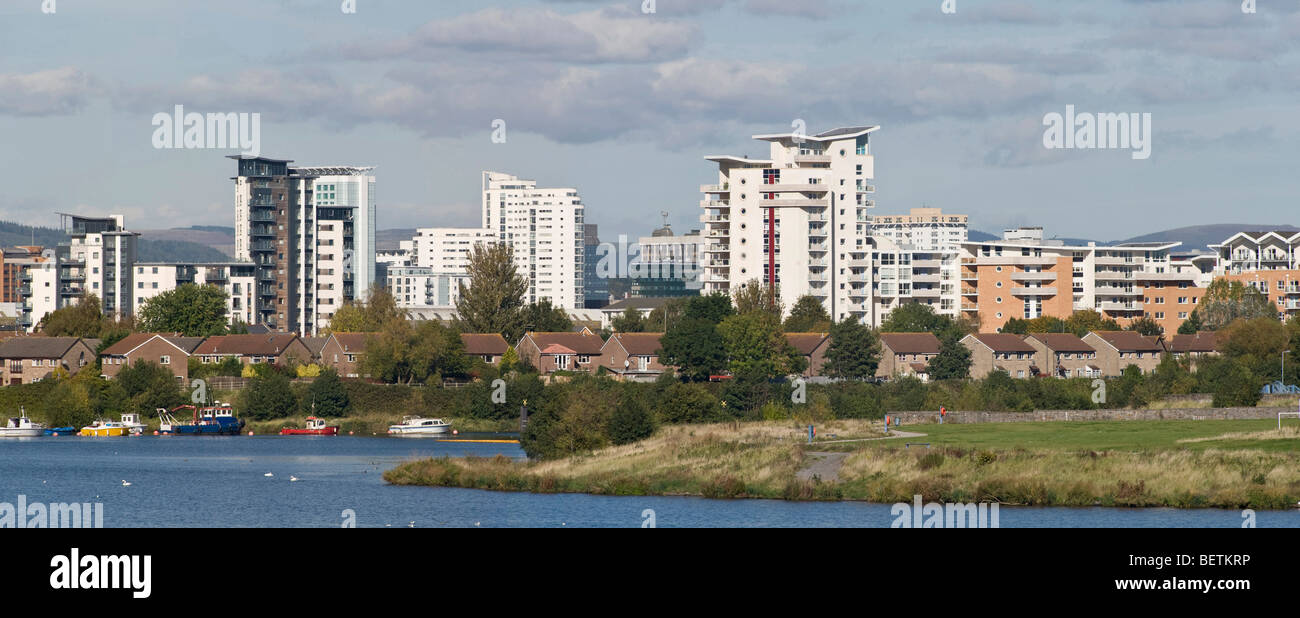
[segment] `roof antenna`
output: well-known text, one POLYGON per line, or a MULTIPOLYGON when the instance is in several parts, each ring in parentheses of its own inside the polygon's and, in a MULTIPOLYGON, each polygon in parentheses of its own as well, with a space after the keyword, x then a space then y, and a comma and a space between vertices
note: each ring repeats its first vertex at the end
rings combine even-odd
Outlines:
POLYGON ((669 219, 669 211, 664 210, 666 211, 661 211, 661 216, 663 217, 664 221, 664 226, 667 227, 669 226, 668 217, 669 219))

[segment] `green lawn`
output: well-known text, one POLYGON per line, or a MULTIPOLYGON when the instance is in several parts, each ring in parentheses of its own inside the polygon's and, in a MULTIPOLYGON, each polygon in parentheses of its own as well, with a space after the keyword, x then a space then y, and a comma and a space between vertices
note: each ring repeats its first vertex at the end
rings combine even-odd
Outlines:
MULTIPOLYGON (((924 438, 881 441, 866 444, 888 448, 903 448, 902 442, 929 442, 936 446, 999 449, 1112 450, 1179 449, 1250 449, 1279 452, 1300 451, 1300 439, 1230 439, 1183 443, 1178 440, 1215 437, 1231 434, 1276 430, 1277 424, 1275 420, 1220 421, 1216 420, 1065 422, 991 423, 902 426, 902 430, 927 434, 924 438)), ((1296 427, 1296 419, 1284 419, 1283 427, 1296 427)))

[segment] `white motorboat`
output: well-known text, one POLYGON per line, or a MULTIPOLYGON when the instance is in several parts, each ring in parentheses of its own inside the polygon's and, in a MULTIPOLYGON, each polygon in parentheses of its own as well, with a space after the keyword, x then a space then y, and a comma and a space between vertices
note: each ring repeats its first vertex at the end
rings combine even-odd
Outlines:
POLYGON ((450 431, 450 424, 440 419, 427 419, 417 416, 405 416, 401 424, 390 426, 388 431, 390 435, 411 436, 444 434, 450 431))
POLYGON ((15 418, 9 418, 6 425, 0 428, 0 438, 9 437, 40 437, 44 435, 46 427, 42 424, 31 421, 28 417, 23 416, 15 418))
POLYGON ((137 435, 142 435, 147 428, 146 424, 142 422, 141 415, 134 413, 121 414, 121 424, 127 427, 129 433, 137 435))

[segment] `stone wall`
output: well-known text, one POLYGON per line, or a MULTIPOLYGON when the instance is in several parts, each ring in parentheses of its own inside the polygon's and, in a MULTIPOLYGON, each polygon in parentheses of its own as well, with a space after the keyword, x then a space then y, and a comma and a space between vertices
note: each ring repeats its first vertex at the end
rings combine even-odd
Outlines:
MULTIPOLYGON (((1296 408, 1199 408, 1152 410, 1043 410, 1032 412, 973 412, 949 411, 943 422, 961 424, 1048 421, 1178 420, 1245 420, 1276 419, 1279 412, 1294 412, 1296 408)), ((899 419, 902 425, 933 424, 939 422, 939 412, 898 412, 889 414, 891 419, 899 419)))

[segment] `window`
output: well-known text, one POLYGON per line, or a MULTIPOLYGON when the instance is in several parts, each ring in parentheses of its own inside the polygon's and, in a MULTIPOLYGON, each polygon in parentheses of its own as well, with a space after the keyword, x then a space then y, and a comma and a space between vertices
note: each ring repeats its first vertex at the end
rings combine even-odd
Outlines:
POLYGON ((159 363, 162 365, 169 365, 170 363, 170 357, 167 355, 162 355, 161 357, 160 355, 159 363))
POLYGON ((586 364, 590 363, 590 355, 578 355, 578 364, 586 364))

